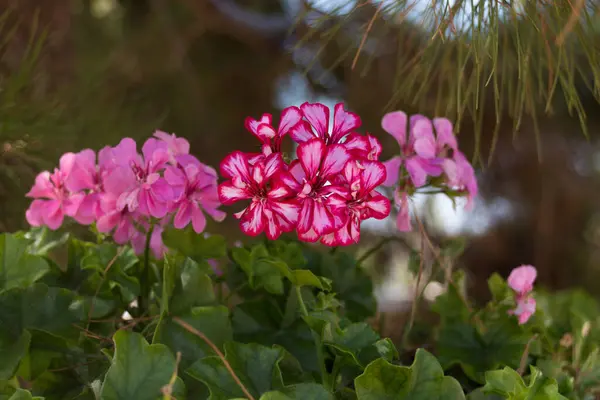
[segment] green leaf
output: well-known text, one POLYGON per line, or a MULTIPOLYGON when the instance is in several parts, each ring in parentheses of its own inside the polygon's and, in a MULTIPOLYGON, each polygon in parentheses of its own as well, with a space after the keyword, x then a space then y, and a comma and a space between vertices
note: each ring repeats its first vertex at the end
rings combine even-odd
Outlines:
POLYGON ((24 330, 18 339, 15 341, 11 338, 5 338, 4 335, 0 335, 0 360, 2 360, 0 364, 0 380, 8 380, 13 377, 21 359, 27 354, 31 340, 31 335, 28 331, 24 330))
POLYGON ((249 285, 253 290, 264 288, 267 292, 280 295, 284 293, 284 287, 283 280, 285 274, 289 274, 289 269, 283 261, 273 258, 264 245, 260 244, 255 246, 249 251, 243 248, 236 248, 232 249, 232 257, 247 275, 249 285))
POLYGON ((457 271, 453 279, 456 284, 449 286, 446 292, 436 298, 432 306, 432 310, 439 314, 442 320, 442 324, 468 321, 470 313, 463 301, 458 289, 464 285, 464 273, 461 271, 457 271))
POLYGON ((308 286, 315 287, 319 289, 328 291, 331 290, 331 281, 327 279, 322 277, 318 277, 310 270, 299 269, 292 271, 292 283, 298 286, 308 286))
POLYGON ((493 301, 499 302, 504 300, 512 296, 512 292, 503 278, 497 273, 493 273, 488 280, 488 286, 492 295, 493 301))
POLYGON ((330 341, 325 341, 325 344, 331 346, 343 358, 348 362, 363 368, 377 358, 382 357, 387 361, 391 361, 398 357, 398 353, 391 340, 387 339, 381 340, 378 334, 367 323, 356 323, 348 326, 343 329, 339 329, 335 331, 330 341))
MULTIPOLYGON (((185 368, 198 359, 214 354, 209 345, 199 337, 188 331, 170 318, 165 318, 157 330, 155 342, 162 343, 168 346, 174 353, 181 352, 182 356, 182 367, 185 368)), ((229 310, 223 306, 216 306, 212 307, 195 307, 189 312, 180 316, 180 318, 205 335, 219 348, 222 348, 224 343, 232 339, 232 330, 229 318, 229 310)))
POLYGON ((176 315, 187 312, 192 308, 196 306, 205 306, 215 303, 215 295, 211 278, 201 269, 197 263, 191 260, 187 260, 176 269, 177 275, 169 307, 170 312, 176 315))
POLYGON ((21 389, 17 389, 14 393, 9 399, 10 400, 43 400, 44 398, 45 397, 32 396, 32 395, 29 391, 21 389))
MULTIPOLYGON (((174 356, 165 345, 157 344, 149 345, 142 335, 120 329, 114 336, 115 352, 112 362, 102 386, 100 400, 156 400, 162 397, 161 388, 168 384, 176 368, 176 361, 174 356)), ((183 393, 183 383, 179 378, 176 382, 173 396, 183 393)))
POLYGON ((531 366, 531 374, 529 378, 529 385, 526 384, 518 373, 509 367, 505 367, 503 370, 489 371, 485 373, 486 383, 482 390, 485 393, 501 395, 505 398, 512 400, 566 400, 566 398, 559 393, 557 381, 544 375, 537 369, 531 366))
POLYGON ((378 359, 369 364, 362 375, 355 379, 355 387, 358 400, 437 400, 465 399, 461 386, 454 378, 445 376, 440 365, 433 355, 422 349, 418 349, 411 367, 396 366, 383 359, 378 359))
MULTIPOLYGON (((276 347, 271 348, 256 344, 245 344, 234 342, 227 342, 225 346, 225 357, 238 378, 253 397, 258 398, 265 393, 283 387, 277 365, 284 355, 283 349, 276 347)), ((244 393, 224 365, 220 358, 212 356, 199 360, 186 371, 190 375, 206 384, 211 394, 208 400, 228 400, 232 398, 245 398, 244 393)))
POLYGON ((256 343, 268 346, 275 344, 281 345, 295 357, 306 371, 318 372, 319 370, 313 336, 307 324, 301 318, 294 318, 289 325, 283 326, 283 313, 273 299, 264 299, 256 301, 249 301, 236 306, 233 312, 232 322, 235 340, 247 343, 256 343))
POLYGON ((376 302, 373 292, 372 280, 363 270, 359 268, 355 259, 349 254, 343 252, 339 252, 333 255, 310 250, 306 250, 305 254, 308 261, 308 268, 318 276, 324 277, 330 280, 332 286, 331 290, 337 294, 337 298, 342 304, 344 308, 344 315, 349 319, 353 321, 361 321, 375 314, 376 308, 376 302))
POLYGON ((101 276, 105 278, 104 282, 108 284, 110 288, 117 287, 121 293, 124 301, 128 303, 136 299, 140 292, 140 285, 137 276, 137 272, 134 268, 139 261, 132 248, 120 248, 112 244, 105 243, 99 245, 87 247, 85 255, 81 260, 81 266, 82 270, 91 270, 96 272, 101 276))
POLYGON ((477 382, 484 383, 484 372, 496 368, 501 365, 506 365, 514 368, 518 367, 525 346, 529 338, 521 329, 513 319, 506 319, 501 321, 492 322, 487 325, 487 330, 483 335, 472 325, 460 323, 443 326, 439 334, 439 340, 436 347, 440 362, 445 369, 457 364, 461 366, 466 375, 477 382))
POLYGON ((18 287, 26 287, 31 285, 45 275, 49 270, 49 265, 42 257, 30 254, 27 250, 30 243, 27 239, 17 237, 11 234, 4 233, 0 235, 0 291, 18 287))
POLYGON ((226 242, 224 237, 217 235, 212 235, 208 237, 195 233, 190 225, 186 228, 181 230, 173 228, 165 230, 162 235, 165 245, 180 252, 184 255, 193 259, 199 262, 211 259, 220 258, 226 256, 226 242))
POLYGON ((49 287, 39 282, 25 289, 15 288, 0 293, 0 334, 3 332, 15 338, 19 337, 25 329, 35 329, 47 332, 54 335, 67 337, 78 336, 78 331, 71 325, 79 319, 71 308, 76 295, 65 289, 49 287))
POLYGON ((314 383, 302 383, 300 384, 288 386, 278 391, 267 392, 261 396, 259 400, 333 400, 334 396, 330 393, 321 385, 314 383))

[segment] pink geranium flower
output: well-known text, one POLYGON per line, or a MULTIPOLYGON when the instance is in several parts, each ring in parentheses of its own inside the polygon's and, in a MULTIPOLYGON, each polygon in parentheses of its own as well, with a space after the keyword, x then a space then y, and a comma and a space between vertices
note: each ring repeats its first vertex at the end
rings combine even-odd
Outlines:
POLYGON ((327 146, 321 138, 314 138, 300 144, 297 149, 298 160, 293 161, 290 165, 290 175, 286 175, 286 183, 297 192, 298 201, 301 205, 297 229, 298 235, 301 240, 312 242, 318 241, 321 236, 334 232, 342 227, 346 222, 347 215, 339 206, 344 203, 344 196, 348 191, 341 186, 332 184, 351 158, 350 154, 343 145, 335 144, 327 146))
POLYGON ((100 204, 102 215, 97 219, 96 226, 99 232, 107 234, 112 232, 112 236, 115 242, 119 244, 124 244, 130 241, 137 233, 134 223, 135 218, 139 219, 141 216, 137 215, 137 216, 126 208, 122 209, 118 209, 117 204, 117 196, 107 193, 101 197, 100 204))
POLYGON ((57 229, 62 225, 65 215, 70 216, 74 216, 77 212, 80 205, 84 197, 83 193, 71 193, 66 186, 66 181, 73 168, 75 161, 76 155, 72 153, 66 153, 60 158, 59 168, 55 168, 53 173, 46 171, 39 174, 36 178, 33 186, 26 196, 34 199, 26 213, 26 218, 29 224, 33 226, 40 226, 44 225, 53 230, 57 229))
POLYGON ((217 187, 217 174, 214 169, 198 161, 195 157, 188 155, 182 155, 177 158, 177 165, 168 167, 165 171, 165 179, 178 195, 173 207, 176 211, 174 219, 174 228, 183 229, 191 222, 195 232, 200 233, 205 229, 206 221, 202 209, 220 223, 227 214, 217 209, 220 205, 217 187))
POLYGON ((263 155, 267 156, 273 153, 281 152, 281 144, 283 137, 289 133, 291 129, 301 121, 302 117, 302 113, 298 107, 292 106, 284 109, 281 114, 281 119, 277 130, 272 126, 272 114, 263 114, 260 120, 256 120, 250 117, 247 118, 245 122, 246 129, 252 133, 263 143, 262 148, 263 155))
POLYGON ((302 143, 307 141, 316 137, 322 139, 327 145, 332 144, 341 143, 344 138, 350 133, 361 126, 361 121, 358 115, 351 112, 345 111, 342 103, 336 104, 334 108, 334 117, 333 126, 331 132, 329 128, 330 122, 330 111, 328 107, 320 103, 309 103, 307 102, 299 106, 305 119, 293 127, 290 132, 292 139, 298 143, 302 143))
POLYGON ((374 137, 368 134, 366 135, 362 135, 358 133, 350 133, 347 137, 343 144, 353 157, 360 160, 361 159, 373 160, 378 161, 382 151, 382 147, 379 141, 374 137))
POLYGON ((118 195, 117 206, 119 210, 127 209, 131 212, 137 211, 144 215, 160 218, 164 217, 169 210, 170 203, 173 199, 173 191, 164 178, 159 174, 170 159, 167 143, 151 138, 144 143, 142 150, 143 156, 137 153, 135 140, 125 137, 112 151, 112 157, 117 166, 108 173, 104 182, 105 191, 118 195))
POLYGON ((451 188, 455 188, 463 192, 467 192, 467 209, 472 208, 473 200, 479 191, 474 169, 462 152, 456 150, 451 159, 445 159, 442 164, 443 171, 446 177, 446 185, 451 188))
POLYGON ((515 291, 515 299, 517 306, 514 310, 510 310, 509 314, 518 316, 519 320, 519 324, 525 324, 534 313, 536 308, 536 301, 531 295, 533 288, 533 284, 537 276, 537 272, 536 268, 530 265, 522 265, 522 266, 515 268, 510 274, 507 280, 508 285, 515 291))
POLYGON ((410 210, 409 205, 409 197, 406 191, 395 191, 394 195, 395 197, 395 202, 398 207, 398 211, 396 223, 399 231, 402 232, 409 232, 412 230, 412 226, 410 210))
POLYGON ((384 163, 386 167, 387 174, 387 178, 383 185, 388 186, 392 186, 396 184, 401 176, 402 166, 406 169, 412 185, 416 188, 426 185, 428 175, 438 176, 441 172, 440 163, 434 160, 436 147, 435 140, 430 137, 431 129, 431 124, 428 119, 420 115, 414 115, 410 117, 409 132, 407 137, 407 117, 405 113, 400 111, 396 111, 385 115, 382 120, 382 128, 396 139, 400 147, 400 156, 396 156, 384 163))
POLYGON ((292 231, 298 221, 299 205, 292 199, 294 192, 283 181, 281 177, 285 172, 285 165, 280 153, 273 153, 262 160, 251 166, 247 157, 244 153, 237 151, 227 156, 221 163, 221 174, 230 180, 219 185, 219 198, 223 204, 233 204, 241 200, 251 199, 250 205, 235 215, 240 221, 242 231, 251 236, 256 236, 265 231, 268 239, 277 239, 282 233, 292 231))
POLYGON ((385 167, 380 162, 365 160, 359 164, 352 162, 347 162, 344 168, 343 177, 350 190, 346 193, 344 198, 345 202, 343 206, 346 217, 346 223, 339 229, 333 233, 326 235, 322 238, 322 243, 331 246, 348 245, 354 243, 358 243, 360 238, 360 222, 371 217, 378 219, 384 219, 390 214, 390 200, 375 190, 385 179, 386 175, 385 167))
MULTIPOLYGON (((162 235, 164 228, 167 224, 168 220, 164 219, 159 222, 161 223, 154 225, 150 238, 149 247, 152 254, 156 259, 162 259, 168 250, 168 248, 163 244, 162 235)), ((145 250, 146 243, 149 226, 147 222, 141 222, 139 226, 145 229, 141 230, 136 230, 131 239, 131 245, 134 251, 138 255, 142 255, 145 250)))
POLYGON ((185 138, 178 137, 174 134, 169 134, 163 131, 157 130, 153 136, 157 138, 166 143, 169 156, 169 161, 172 165, 176 163, 176 157, 180 155, 184 155, 189 154, 190 146, 189 142, 185 138))

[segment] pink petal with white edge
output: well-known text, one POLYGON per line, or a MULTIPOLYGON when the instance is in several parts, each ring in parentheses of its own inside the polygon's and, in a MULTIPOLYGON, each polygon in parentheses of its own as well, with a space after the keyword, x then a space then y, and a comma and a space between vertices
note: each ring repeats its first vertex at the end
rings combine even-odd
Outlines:
POLYGON ((250 236, 256 236, 263 232, 265 225, 264 211, 263 206, 261 202, 253 202, 245 211, 241 218, 240 226, 243 232, 250 236))
POLYGON ((257 130, 259 125, 262 124, 272 125, 272 115, 270 114, 263 114, 263 115, 260 120, 256 120, 251 117, 247 117, 245 120, 245 126, 248 131, 256 135, 257 135, 257 130))
POLYGON ((386 170, 386 178, 383 184, 384 186, 391 187, 397 184, 399 179, 400 168, 401 168, 403 161, 402 157, 396 156, 383 163, 386 170))
POLYGON ((297 149, 297 156, 305 172, 308 179, 311 180, 316 177, 318 171, 325 154, 326 148, 325 142, 318 138, 314 138, 299 145, 297 149))
POLYGON ((291 202, 270 202, 269 206, 274 213, 285 219, 288 224, 295 225, 297 224, 299 217, 300 207, 297 203, 291 202))
POLYGON ((351 156, 344 146, 339 144, 335 144, 327 146, 326 152, 322 162, 321 173, 321 177, 327 177, 339 174, 343 169, 347 162, 350 160, 351 156))
POLYGON ((254 183, 260 186, 262 186, 263 185, 266 178, 265 173, 265 167, 263 163, 257 163, 252 169, 252 179, 254 183))
POLYGON ((267 196, 270 199, 274 200, 278 200, 291 197, 294 193, 294 191, 290 189, 291 188, 282 181, 278 179, 274 179, 271 183, 271 189, 268 191, 267 196))
POLYGON ((437 142, 439 147, 446 146, 453 150, 457 150, 458 146, 456 138, 453 132, 453 126, 449 119, 443 118, 433 118, 433 124, 436 130, 437 142))
POLYGON ((247 182, 251 182, 250 167, 247 158, 245 154, 239 151, 235 151, 224 158, 220 165, 221 175, 227 178, 239 177, 247 182))
POLYGON ((218 189, 220 201, 225 205, 230 205, 238 201, 251 198, 252 196, 251 192, 247 189, 237 187, 230 181, 221 184, 218 189))
POLYGON ((384 182, 385 182, 386 178, 386 167, 382 163, 375 161, 366 160, 361 163, 363 167, 363 170, 361 176, 361 192, 364 196, 369 193, 384 182))
POLYGON ((377 194, 365 202, 364 205, 371 211, 370 216, 376 219, 380 220, 386 218, 390 214, 391 208, 391 204, 388 198, 376 192, 377 194))
POLYGON ((300 106, 300 108, 306 119, 312 126, 315 130, 320 138, 324 140, 329 137, 329 124, 330 112, 328 107, 320 103, 310 103, 306 102, 300 106))
POLYGON ((311 125, 306 121, 302 120, 297 124, 290 128, 289 133, 291 138, 297 143, 302 143, 314 138, 315 138, 315 134, 313 132, 311 125))
POLYGON ((299 232, 298 230, 298 236, 299 240, 311 243, 317 242, 319 240, 320 236, 311 228, 306 232, 299 232))
POLYGON ((299 213, 298 224, 297 229, 299 233, 305 233, 312 229, 314 217, 314 200, 311 198, 305 198, 301 205, 301 208, 299 213))
POLYGON ((300 122, 302 118, 302 112, 298 107, 292 106, 284 109, 281 114, 281 118, 277 132, 279 136, 283 136, 287 134, 290 130, 290 129, 296 125, 300 122))
POLYGON ((345 136, 350 132, 360 127, 362 123, 361 120, 357 114, 344 110, 344 106, 343 103, 337 103, 334 108, 334 125, 331 136, 331 140, 334 144, 338 142, 345 136))
POLYGON ((316 234, 319 236, 333 232, 335 229, 335 221, 333 216, 321 201, 314 201, 313 220, 313 228, 316 234))
POLYGON ((383 129, 388 133, 394 137, 400 146, 404 146, 406 142, 407 116, 404 112, 400 111, 397 111, 386 114, 382 119, 381 125, 383 129))
POLYGON ((263 142, 267 143, 270 139, 274 138, 277 134, 276 132, 270 124, 259 124, 256 130, 256 136, 263 142))
POLYGON ((285 164, 282 157, 282 153, 274 153, 268 156, 267 156, 264 162, 264 167, 265 179, 269 179, 273 176, 280 171, 285 169, 285 164))

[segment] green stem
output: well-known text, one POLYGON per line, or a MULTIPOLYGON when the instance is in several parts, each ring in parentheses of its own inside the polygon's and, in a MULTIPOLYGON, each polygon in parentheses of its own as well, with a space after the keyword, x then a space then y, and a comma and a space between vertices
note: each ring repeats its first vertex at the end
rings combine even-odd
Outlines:
POLYGON ((406 246, 410 249, 411 248, 406 242, 406 241, 399 237, 393 236, 388 237, 384 237, 376 244, 370 249, 365 252, 362 256, 358 258, 357 262, 357 266, 360 266, 364 261, 384 247, 388 243, 394 241, 401 243, 406 246))
POLYGON ((146 234, 146 238, 144 252, 144 263, 142 273, 140 279, 140 297, 138 300, 138 304, 140 315, 147 311, 149 307, 150 301, 151 288, 152 276, 152 272, 150 268, 150 242, 154 227, 154 224, 151 224, 146 234))
MULTIPOLYGON (((320 337, 318 333, 311 329, 312 334, 315 345, 316 346, 318 362, 321 370, 322 380, 323 385, 331 392, 333 391, 333 386, 328 373, 325 361, 323 350, 323 345, 320 337)), ((309 314, 306 305, 303 299, 300 286, 295 286, 296 295, 301 313, 306 318, 309 314)))

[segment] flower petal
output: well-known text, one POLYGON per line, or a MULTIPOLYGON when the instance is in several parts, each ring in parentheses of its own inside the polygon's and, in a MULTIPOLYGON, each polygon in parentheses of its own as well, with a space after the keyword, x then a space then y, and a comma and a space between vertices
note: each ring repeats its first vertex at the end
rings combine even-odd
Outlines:
POLYGON ((221 173, 224 177, 229 178, 233 178, 237 177, 242 179, 247 182, 251 182, 250 173, 250 166, 247 158, 245 154, 239 151, 235 151, 224 158, 220 165, 221 173))
POLYGON ((328 107, 323 104, 319 103, 310 103, 306 102, 300 106, 301 111, 303 112, 304 116, 317 133, 318 137, 324 140, 328 139, 329 133, 329 124, 330 112, 328 107))
POLYGON ((507 280, 508 285, 515 291, 520 294, 525 294, 533 290, 533 284, 537 277, 537 272, 536 268, 530 265, 522 265, 512 270, 507 280))
POLYGON ((252 196, 248 189, 236 187, 230 180, 226 182, 221 184, 218 189, 219 193, 219 198, 222 203, 226 205, 230 205, 238 201, 251 198, 252 196))
POLYGON ((416 188, 422 187, 427 181, 427 175, 426 171, 422 168, 418 158, 414 157, 406 159, 405 165, 410 177, 413 184, 416 188))
POLYGON ((360 118, 357 114, 344 110, 344 106, 343 103, 337 103, 334 108, 334 124, 333 129, 331 135, 331 143, 337 143, 350 132, 360 127, 362 123, 360 118))
POLYGON ((326 148, 325 142, 317 137, 306 142, 300 144, 297 149, 297 156, 306 174, 306 177, 310 180, 315 178, 325 154, 326 148))
POLYGON ((185 199, 180 205, 174 217, 173 224, 176 229, 182 229, 186 227, 189 223, 192 217, 192 210, 191 203, 185 199))
POLYGON ((407 116, 404 112, 400 111, 397 111, 385 114, 382 120, 381 124, 383 129, 388 133, 393 136, 401 147, 405 145, 406 141, 406 132, 407 116))
POLYGON ((265 226, 265 222, 263 206, 261 202, 256 201, 251 203, 249 207, 244 212, 240 219, 240 225, 243 232, 250 236, 256 236, 263 232, 265 226))
POLYGON ((313 228, 316 234, 319 236, 333 232, 335 229, 335 220, 332 214, 325 206, 321 201, 314 201, 313 222, 313 228))
POLYGON ((384 182, 386 179, 386 167, 382 163, 375 161, 366 160, 361 163, 363 167, 361 175, 361 192, 364 196, 369 193, 384 182))
POLYGON ((456 138, 453 132, 453 126, 451 122, 446 118, 434 118, 433 122, 436 132, 438 147, 446 146, 453 150, 457 150, 458 146, 456 138))
POLYGON ((273 153, 265 158, 264 165, 264 169, 265 179, 269 179, 273 176, 280 171, 285 169, 285 164, 282 157, 282 153, 273 153))
POLYGON ((302 118, 302 112, 298 107, 292 106, 284 109, 281 114, 281 118, 277 132, 278 136, 283 136, 287 134, 290 130, 292 128, 300 122, 302 118))
POLYGON ((343 145, 337 144, 327 146, 325 154, 322 160, 322 166, 320 172, 321 177, 327 177, 339 174, 343 169, 347 162, 350 160, 351 156, 347 149, 343 145))
POLYGON ((206 226, 206 219, 203 213, 199 207, 196 203, 192 203, 192 224, 194 231, 198 234, 203 232, 206 226))
POLYGON ((55 198, 54 190, 54 186, 50 180, 50 172, 46 171, 43 171, 36 176, 35 181, 33 186, 30 190, 26 195, 27 197, 34 198, 55 198))
POLYGON ((391 187, 397 184, 399 179, 400 167, 402 166, 403 160, 400 156, 396 156, 383 163, 386 170, 386 178, 383 184, 384 186, 391 187))
POLYGON ((289 133, 291 138, 297 143, 302 143, 314 138, 315 138, 315 134, 313 132, 311 125, 306 121, 302 120, 297 124, 290 128, 289 133))
POLYGON ((411 135, 414 141, 413 143, 415 151, 419 156, 426 158, 432 158, 436 156, 436 144, 435 137, 433 134, 433 129, 431 123, 428 119, 419 119, 415 124, 411 131, 411 135))
POLYGON ((314 200, 311 198, 305 198, 301 205, 301 208, 299 213, 298 224, 297 229, 299 233, 305 233, 312 229, 313 224, 314 214, 314 200))
POLYGON ((295 226, 298 222, 300 210, 300 206, 296 203, 291 201, 287 201, 283 202, 269 202, 269 206, 273 212, 286 221, 288 225, 295 226))

